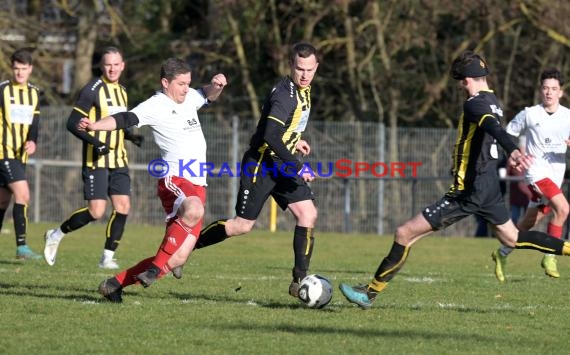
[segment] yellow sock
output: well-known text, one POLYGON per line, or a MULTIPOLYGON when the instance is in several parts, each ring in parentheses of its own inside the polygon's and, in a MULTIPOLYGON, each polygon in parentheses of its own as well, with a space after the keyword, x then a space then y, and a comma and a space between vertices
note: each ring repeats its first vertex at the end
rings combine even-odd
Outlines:
POLYGON ((568 242, 564 242, 562 250, 562 255, 569 256, 570 254, 570 243, 568 242))
POLYGON ((373 291, 379 293, 384 290, 388 283, 386 282, 382 282, 375 279, 374 279, 369 283, 368 287, 373 291))

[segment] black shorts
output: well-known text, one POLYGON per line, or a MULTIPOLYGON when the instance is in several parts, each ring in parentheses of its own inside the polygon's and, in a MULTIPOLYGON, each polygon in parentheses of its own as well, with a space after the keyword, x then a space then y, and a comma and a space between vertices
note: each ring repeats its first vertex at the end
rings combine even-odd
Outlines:
POLYGON ((17 181, 26 180, 25 170, 27 166, 19 160, 15 159, 0 159, 0 187, 7 187, 11 183, 17 181))
POLYGON ((242 167, 238 197, 235 208, 237 216, 250 220, 256 220, 269 196, 273 197, 278 205, 284 210, 292 203, 307 200, 314 200, 314 195, 307 183, 289 167, 289 169, 285 169, 283 164, 275 161, 265 153, 262 159, 260 153, 249 151, 244 154, 242 162, 242 167))
POLYGON ((115 195, 130 195, 131 189, 131 184, 128 167, 125 167, 112 169, 102 168, 92 168, 84 167, 82 170, 84 185, 84 199, 87 200, 107 199, 108 196, 115 195))
POLYGON ((473 215, 478 215, 487 222, 493 225, 500 225, 505 223, 511 218, 503 199, 500 189, 498 177, 494 174, 490 174, 484 175, 480 175, 475 182, 473 189, 470 193, 458 194, 447 194, 437 202, 425 208, 422 213, 434 230, 438 230, 443 229, 468 216, 473 215))

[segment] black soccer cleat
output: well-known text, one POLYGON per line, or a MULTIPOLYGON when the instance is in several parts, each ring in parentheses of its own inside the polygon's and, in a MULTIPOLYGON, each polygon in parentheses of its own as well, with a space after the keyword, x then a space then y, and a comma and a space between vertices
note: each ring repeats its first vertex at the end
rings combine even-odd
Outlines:
POLYGON ((122 287, 116 278, 112 277, 104 280, 101 282, 98 288, 98 292, 102 295, 108 300, 113 303, 122 303, 122 287))
POLYGON ((171 269, 171 271, 173 275, 176 279, 181 279, 183 275, 183 265, 179 266, 177 266, 171 269))
POLYGON ((156 281, 160 272, 160 269, 153 265, 150 268, 136 276, 136 279, 146 288, 156 281))

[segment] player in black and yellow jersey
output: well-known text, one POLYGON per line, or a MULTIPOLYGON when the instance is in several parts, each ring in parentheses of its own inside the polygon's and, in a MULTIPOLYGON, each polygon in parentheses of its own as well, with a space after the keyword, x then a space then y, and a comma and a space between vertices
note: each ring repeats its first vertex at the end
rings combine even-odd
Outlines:
POLYGON ((0 210, 0 229, 7 209, 13 196, 14 197, 13 216, 17 247, 16 258, 21 259, 41 259, 41 256, 33 252, 26 243, 27 221, 27 208, 30 198, 30 192, 28 183, 26 179, 25 170, 29 155, 35 154, 38 135, 40 110, 39 105, 39 89, 28 82, 33 70, 32 55, 31 51, 27 49, 21 49, 14 52, 11 58, 13 78, 0 83, 0 210))
POLYGON ((312 191, 307 183, 314 179, 314 174, 303 170, 303 165, 295 153, 298 151, 304 155, 310 154, 310 145, 300 137, 307 124, 311 107, 311 84, 318 66, 317 50, 309 43, 297 43, 292 49, 289 62, 291 71, 290 75, 279 81, 265 99, 257 128, 250 142, 250 147, 243 157, 239 191, 236 206, 236 217, 228 220, 218 220, 202 230, 196 248, 201 248, 250 231, 267 199, 272 196, 281 208, 290 210, 296 220, 293 239, 294 258, 293 279, 289 287, 289 293, 297 298, 300 280, 307 275, 313 248, 314 228, 317 217, 317 212, 312 191))
POLYGON ((503 148, 509 158, 509 165, 519 170, 528 169, 533 158, 522 154, 501 125, 502 109, 494 93, 489 89, 486 78, 489 72, 486 62, 478 55, 470 51, 466 51, 453 61, 451 72, 452 77, 459 82, 469 96, 463 105, 463 111, 459 121, 458 134, 453 152, 453 182, 449 190, 441 200, 427 207, 420 213, 397 228, 393 244, 387 256, 383 259, 369 284, 361 286, 340 285, 341 291, 348 300, 364 309, 371 307, 376 297, 403 266, 414 243, 434 231, 442 229, 470 215, 478 215, 491 225, 494 233, 504 245, 520 249, 529 249, 561 255, 570 255, 570 244, 541 232, 535 231, 519 231, 512 221, 500 192, 497 164, 498 160, 497 144, 503 148))
POLYGON ((128 159, 125 147, 125 139, 130 139, 139 146, 141 138, 127 131, 119 130, 108 132, 87 132, 77 130, 77 125, 81 118, 86 117, 93 121, 97 121, 104 117, 127 110, 127 92, 119 81, 125 66, 122 54, 116 47, 107 47, 102 54, 100 65, 103 75, 93 79, 82 88, 74 107, 68 119, 67 127, 70 132, 83 141, 82 162, 82 173, 84 185, 84 197, 88 202, 88 206, 77 210, 56 229, 48 230, 45 235, 44 258, 49 265, 54 265, 58 246, 64 235, 103 217, 108 196, 114 208, 106 229, 106 236, 103 253, 98 267, 115 270, 118 266, 114 259, 114 254, 122 237, 126 221, 130 208, 130 196, 131 184, 128 167, 128 159))

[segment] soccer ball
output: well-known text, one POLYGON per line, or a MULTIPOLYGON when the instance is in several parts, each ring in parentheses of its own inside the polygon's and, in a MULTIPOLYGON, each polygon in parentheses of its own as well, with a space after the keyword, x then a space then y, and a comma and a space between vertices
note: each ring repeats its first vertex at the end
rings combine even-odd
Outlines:
POLYGON ((332 300, 333 288, 331 282, 326 278, 319 275, 313 274, 305 277, 301 281, 298 293, 298 297, 304 304, 310 308, 315 308, 319 309, 324 307, 332 300))

